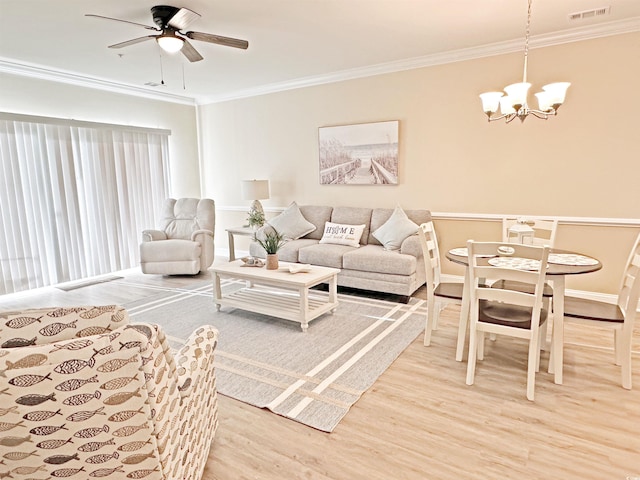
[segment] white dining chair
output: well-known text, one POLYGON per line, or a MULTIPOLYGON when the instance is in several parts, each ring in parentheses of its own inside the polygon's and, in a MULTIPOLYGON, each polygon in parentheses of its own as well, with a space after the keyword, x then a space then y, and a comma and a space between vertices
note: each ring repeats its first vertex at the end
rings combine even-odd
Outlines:
POLYGON ((542 340, 543 326, 547 320, 548 312, 543 307, 543 292, 545 273, 549 251, 548 245, 543 247, 497 242, 480 242, 468 241, 470 290, 470 336, 466 383, 471 386, 475 380, 476 361, 484 359, 484 340, 485 334, 507 335, 528 340, 527 399, 534 401, 535 375, 539 369, 540 349, 542 340), (508 289, 491 288, 481 285, 482 279, 496 276, 509 281, 520 282, 532 285, 534 291, 524 291, 508 289), (522 262, 524 265, 506 264, 492 265, 495 261, 502 262, 522 262), (497 255, 487 260, 486 255, 497 255))
MULTIPOLYGON (((532 245, 542 246, 546 245, 552 248, 555 246, 555 241, 558 223, 557 219, 534 219, 526 222, 533 229, 534 233, 532 240, 532 245)), ((502 241, 506 243, 513 240, 509 233, 509 229, 518 222, 518 218, 512 217, 503 217, 502 222, 502 241)), ((544 297, 549 298, 553 297, 552 287, 545 283, 545 289, 543 293, 544 297)), ((498 288, 503 288, 507 287, 501 278, 493 283, 498 288)), ((510 284, 508 288, 528 288, 524 285, 510 284)))
POLYGON ((424 346, 430 345, 432 331, 437 330, 440 310, 448 303, 457 304, 461 303, 463 296, 464 284, 461 282, 441 282, 441 261, 436 233, 434 225, 432 221, 420 225, 418 232, 421 246, 426 274, 427 306, 427 314, 425 323, 424 346))
MULTIPOLYGON (((526 224, 533 229, 532 245, 542 246, 543 245, 547 245, 552 248, 555 246, 555 242, 558 223, 558 219, 532 219, 526 220, 526 224)), ((509 234, 509 229, 518 223, 520 219, 519 217, 505 217, 502 218, 502 242, 513 242, 513 237, 509 234)))
POLYGON ((563 323, 568 322, 607 328, 612 329, 614 333, 615 365, 621 365, 622 381, 623 388, 632 389, 631 353, 634 323, 637 316, 637 311, 640 294, 640 234, 634 244, 629 255, 622 277, 618 291, 616 303, 608 303, 569 296, 565 296, 564 311, 564 319, 559 319, 562 323, 559 328, 563 328, 563 323))
MULTIPOLYGON (((533 236, 531 239, 532 245, 542 246, 546 245, 553 249, 555 242, 558 223, 558 219, 532 219, 526 221, 526 224, 533 229, 533 236)), ((502 241, 512 243, 514 239, 508 230, 519 222, 519 217, 502 217, 502 241)), ((527 285, 514 283, 507 284, 504 279, 497 279, 491 284, 496 288, 507 288, 512 289, 527 290, 527 285)), ((552 284, 547 280, 544 287, 543 295, 549 303, 553 295, 553 291, 552 284)), ((546 340, 541 345, 542 350, 546 350, 546 340)), ((546 339, 546 330, 548 324, 542 337, 546 339)), ((491 339, 496 339, 493 335, 491 339)))

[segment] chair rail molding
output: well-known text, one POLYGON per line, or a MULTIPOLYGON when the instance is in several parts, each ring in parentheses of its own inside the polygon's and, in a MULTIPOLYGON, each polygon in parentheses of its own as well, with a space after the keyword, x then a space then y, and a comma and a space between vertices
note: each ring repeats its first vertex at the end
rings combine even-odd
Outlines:
MULTIPOLYGON (((563 224, 595 226, 640 227, 640 218, 593 217, 565 216, 543 215, 524 215, 521 213, 470 213, 448 212, 433 212, 432 210, 431 214, 434 220, 484 221, 492 221, 501 222, 503 217, 517 217, 524 216, 531 219, 558 219, 558 224, 563 224)), ((232 212, 236 211, 241 212, 246 212, 249 206, 240 206, 230 205, 228 206, 216 206, 217 210, 232 212)), ((270 207, 264 207, 265 211, 276 213, 284 211, 287 207, 272 206, 270 207)))

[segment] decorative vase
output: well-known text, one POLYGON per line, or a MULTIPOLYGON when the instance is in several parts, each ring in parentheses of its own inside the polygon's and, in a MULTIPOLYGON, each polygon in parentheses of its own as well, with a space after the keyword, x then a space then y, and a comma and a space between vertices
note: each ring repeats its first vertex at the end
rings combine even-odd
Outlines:
POLYGON ((266 261, 266 269, 269 270, 277 270, 279 266, 278 261, 278 255, 277 253, 275 254, 267 254, 266 261))

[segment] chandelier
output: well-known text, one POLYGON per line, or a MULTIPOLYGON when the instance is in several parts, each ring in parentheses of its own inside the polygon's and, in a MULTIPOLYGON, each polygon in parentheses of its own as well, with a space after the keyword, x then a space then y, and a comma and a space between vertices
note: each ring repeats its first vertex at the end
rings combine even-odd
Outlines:
POLYGON ((530 114, 538 118, 546 120, 550 115, 556 115, 559 108, 564 102, 567 89, 571 86, 569 82, 557 82, 543 86, 541 92, 535 94, 538 100, 538 109, 529 108, 527 101, 528 90, 532 86, 527 81, 527 71, 532 0, 528 0, 527 24, 525 38, 523 79, 521 83, 516 83, 504 87, 505 95, 501 92, 487 92, 480 95, 484 111, 489 122, 504 119, 509 123, 517 117, 523 122, 530 114), (502 114, 495 117, 499 107, 502 114))

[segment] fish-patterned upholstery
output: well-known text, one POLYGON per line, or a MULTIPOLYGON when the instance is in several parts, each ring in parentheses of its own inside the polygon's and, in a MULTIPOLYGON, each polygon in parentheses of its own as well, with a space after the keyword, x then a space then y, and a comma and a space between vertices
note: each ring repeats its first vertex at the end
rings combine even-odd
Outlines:
POLYGON ((12 311, 0 312, 2 321, 0 325, 0 348, 11 348, 50 343, 73 338, 107 333, 129 322, 129 315, 123 307, 115 305, 98 306, 52 307, 36 308, 18 311, 12 311))
POLYGON ((40 309, 21 312, 0 313, 0 411, 0 478, 139 479, 197 479, 201 476, 217 426, 217 401, 213 356, 217 341, 217 331, 208 325, 195 331, 175 359, 163 332, 158 325, 128 323, 128 314, 118 306, 105 307, 79 307, 75 309, 40 309), (96 309, 104 309, 101 315, 83 315, 96 309), (74 326, 63 326, 75 321, 74 326))

